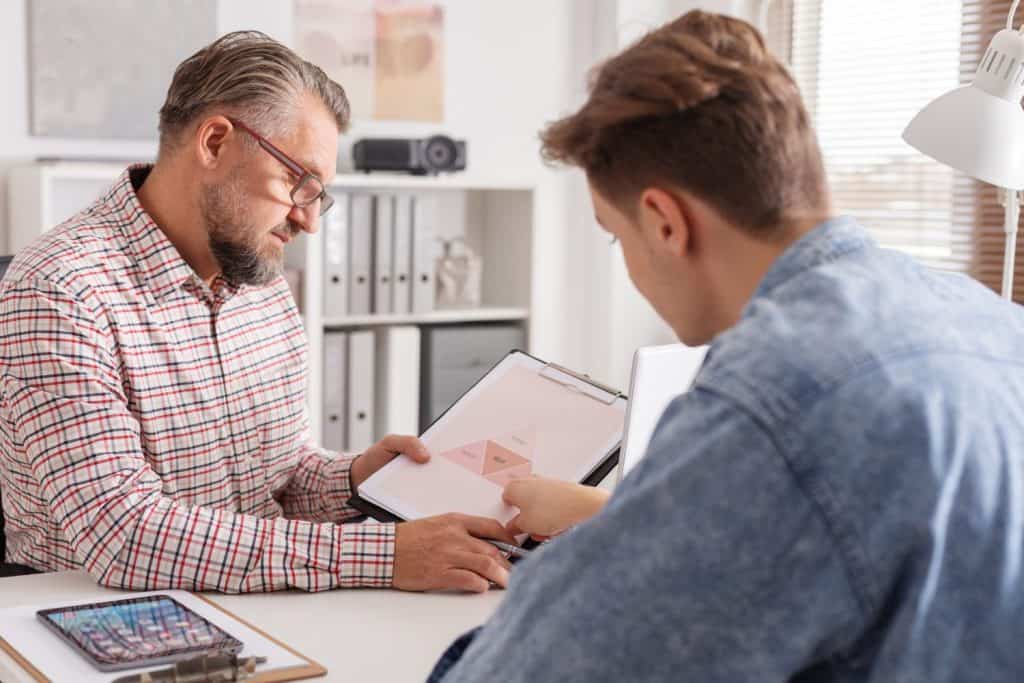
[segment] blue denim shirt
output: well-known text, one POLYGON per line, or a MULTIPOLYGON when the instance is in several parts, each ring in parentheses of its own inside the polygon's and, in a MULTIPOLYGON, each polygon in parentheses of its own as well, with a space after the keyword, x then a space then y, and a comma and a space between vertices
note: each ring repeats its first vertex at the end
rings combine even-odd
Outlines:
POLYGON ((1024 586, 1021 567, 1024 517, 1024 312, 965 277, 929 271, 905 256, 878 248, 853 220, 830 219, 790 247, 770 269, 736 326, 717 337, 691 391, 675 400, 660 421, 646 457, 618 487, 604 511, 517 567, 501 608, 459 656, 456 648, 434 673, 446 683, 573 681, 817 682, 828 681, 1001 683, 1024 681, 1024 586))

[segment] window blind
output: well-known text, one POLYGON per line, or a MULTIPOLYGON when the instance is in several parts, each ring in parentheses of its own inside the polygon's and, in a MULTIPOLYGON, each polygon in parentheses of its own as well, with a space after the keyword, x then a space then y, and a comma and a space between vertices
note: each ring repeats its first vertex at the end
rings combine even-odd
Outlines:
MULTIPOLYGON (((902 131, 911 118, 932 99, 970 80, 993 35, 1004 25, 1011 0, 773 0, 766 17, 766 40, 775 53, 786 60, 802 92, 819 137, 837 211, 857 217, 882 245, 907 252, 931 267, 968 273, 998 291, 1002 279, 1003 213, 995 188, 962 175, 921 154, 902 140, 902 131)), ((1024 264, 1018 252, 1014 299, 1024 301, 1024 264)))

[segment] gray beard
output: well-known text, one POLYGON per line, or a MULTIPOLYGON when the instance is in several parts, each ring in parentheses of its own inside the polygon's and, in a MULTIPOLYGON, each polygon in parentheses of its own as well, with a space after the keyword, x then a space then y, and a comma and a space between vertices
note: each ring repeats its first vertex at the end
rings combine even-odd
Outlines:
POLYGON ((258 245, 253 243, 253 238, 259 239, 264 236, 253 227, 246 214, 237 176, 224 185, 207 185, 201 190, 200 201, 201 214, 206 225, 210 249, 218 263, 223 278, 233 285, 266 286, 283 274, 283 253, 279 256, 270 256, 260 252, 258 245))

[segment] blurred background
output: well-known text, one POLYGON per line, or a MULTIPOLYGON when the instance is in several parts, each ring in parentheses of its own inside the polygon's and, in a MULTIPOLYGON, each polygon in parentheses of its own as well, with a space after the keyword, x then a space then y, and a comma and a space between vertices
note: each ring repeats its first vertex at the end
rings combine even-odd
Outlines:
POLYGON ((651 29, 695 7, 740 17, 762 28, 770 47, 791 66, 817 126, 839 210, 857 215, 883 244, 906 251, 936 267, 962 271, 996 287, 1000 276, 1002 212, 994 193, 918 154, 899 138, 904 125, 930 99, 971 77, 991 36, 1005 19, 1009 0, 685 0, 444 0, 405 2, 386 0, 20 0, 0 4, 0 91, 0 238, 13 253, 35 235, 88 203, 126 163, 154 158, 157 112, 175 64, 218 35, 237 29, 262 30, 322 66, 343 84, 353 102, 353 126, 340 143, 338 192, 435 195, 438 202, 436 259, 437 297, 429 314, 341 315, 325 314, 319 258, 325 243, 313 242, 288 261, 295 267, 296 291, 319 360, 332 331, 377 333, 377 402, 406 385, 389 375, 388 357, 402 354, 379 337, 389 325, 417 328, 421 350, 418 374, 418 420, 429 419, 426 403, 446 401, 429 372, 445 370, 438 351, 452 325, 511 327, 463 350, 483 367, 503 344, 520 340, 533 353, 625 390, 635 348, 676 341, 630 284, 619 252, 597 228, 580 172, 546 168, 539 158, 537 133, 545 124, 582 104, 588 69, 651 29), (419 179, 362 178, 352 173, 351 144, 367 137, 425 138, 439 133, 466 142, 466 170, 419 179), (452 281, 470 289, 452 292, 452 281))

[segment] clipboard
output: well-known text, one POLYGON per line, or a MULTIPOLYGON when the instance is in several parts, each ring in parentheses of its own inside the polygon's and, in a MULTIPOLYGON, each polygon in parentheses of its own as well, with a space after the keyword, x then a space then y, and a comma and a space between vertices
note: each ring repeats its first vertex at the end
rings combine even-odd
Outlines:
MULTIPOLYGON (((424 434, 428 433, 447 418, 463 401, 491 377, 492 373, 511 357, 517 354, 541 364, 537 375, 556 384, 561 384, 571 390, 584 386, 584 392, 590 399, 610 405, 628 399, 624 393, 594 380, 588 376, 573 371, 557 364, 548 362, 518 349, 514 349, 471 386, 428 427, 424 434), (564 382, 565 378, 570 378, 572 383, 564 382)), ((406 518, 361 496, 358 491, 347 501, 349 505, 360 512, 378 521, 387 522, 404 522, 406 518)), ((589 486, 597 486, 618 464, 621 447, 621 430, 618 442, 588 475, 577 483, 589 486)), ((537 544, 531 539, 522 545, 528 548, 537 544)), ((625 417, 623 413, 623 428, 625 417)))
MULTIPOLYGON (((260 636, 302 662, 298 665, 287 666, 280 668, 259 671, 245 680, 254 683, 274 683, 299 680, 325 676, 328 670, 314 661, 203 595, 199 594, 180 592, 205 605, 209 609, 217 611, 236 624, 240 625, 260 636)), ((2 636, 0 636, 0 649, 24 670, 32 680, 38 683, 51 683, 52 679, 31 662, 29 658, 2 636)), ((102 672, 97 669, 90 669, 99 679, 110 680, 115 677, 131 673, 133 671, 113 672, 102 672)), ((149 591, 138 595, 176 593, 180 591, 149 591)), ((69 649, 67 654, 70 658, 80 656, 69 649)), ((34 613, 35 607, 22 607, 34 613)), ((167 667, 144 667, 143 670, 167 667)), ((221 626, 230 632, 230 626, 221 626)), ((83 658, 82 663, 89 665, 83 658)), ((55 646, 59 641, 54 639, 55 646)))

